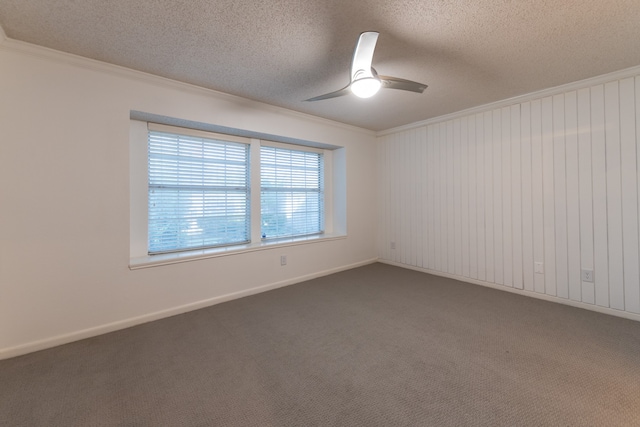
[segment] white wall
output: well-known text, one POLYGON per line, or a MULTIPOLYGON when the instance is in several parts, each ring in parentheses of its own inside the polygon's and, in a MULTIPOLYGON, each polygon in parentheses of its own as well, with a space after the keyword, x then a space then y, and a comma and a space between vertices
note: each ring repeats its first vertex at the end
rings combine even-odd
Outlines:
POLYGON ((639 218, 638 214, 640 150, 640 67, 472 110, 387 132, 378 138, 381 196, 379 200, 379 257, 387 262, 482 284, 640 320, 639 218), (581 269, 594 270, 594 283, 581 280, 581 269), (534 261, 543 263, 543 274, 534 272, 534 261))
POLYGON ((370 262, 376 258, 376 218, 369 214, 376 208, 375 177, 376 157, 374 133, 355 128, 40 48, 11 40, 0 40, 0 359, 93 335, 250 293, 370 262), (135 270, 129 270, 129 115, 132 110, 342 146, 346 147, 348 238, 336 240, 135 270), (288 266, 280 267, 280 254, 288 255, 288 266))

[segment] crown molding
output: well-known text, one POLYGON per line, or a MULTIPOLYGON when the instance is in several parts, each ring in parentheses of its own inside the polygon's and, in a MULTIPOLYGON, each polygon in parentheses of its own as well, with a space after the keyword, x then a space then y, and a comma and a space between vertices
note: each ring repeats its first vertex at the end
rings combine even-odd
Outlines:
POLYGON ((549 88, 486 104, 444 115, 377 132, 376 135, 378 137, 410 130, 429 125, 459 118, 500 108, 559 94, 577 90, 626 78, 640 76, 640 65, 589 78, 549 88))
POLYGON ((376 132, 371 130, 284 108, 199 86, 108 63, 80 56, 9 38, 4 33, 0 26, 0 50, 8 51, 40 58, 55 62, 67 64, 78 67, 152 84, 166 88, 172 88, 200 95, 208 96, 234 103, 248 105, 255 109, 279 114, 324 125, 374 137, 376 136, 376 132))

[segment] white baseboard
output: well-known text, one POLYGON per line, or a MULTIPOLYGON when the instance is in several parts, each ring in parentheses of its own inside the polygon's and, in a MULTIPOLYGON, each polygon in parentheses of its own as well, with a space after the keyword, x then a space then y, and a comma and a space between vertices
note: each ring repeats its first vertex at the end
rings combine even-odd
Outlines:
POLYGON ((6 359, 50 348, 88 338, 123 329, 168 317, 203 308, 243 297, 252 295, 298 283, 377 262, 377 257, 367 260, 326 270, 273 283, 200 301, 168 309, 94 327, 32 342, 9 348, 0 349, 0 360, 6 359))
POLYGON ((562 304, 597 312, 623 318, 640 322, 640 314, 637 314, 601 306, 584 303, 549 295, 539 293, 531 291, 504 286, 467 277, 454 275, 428 269, 413 266, 382 259, 378 259, 378 262, 399 267, 448 278, 464 282, 483 286, 543 300, 562 304))

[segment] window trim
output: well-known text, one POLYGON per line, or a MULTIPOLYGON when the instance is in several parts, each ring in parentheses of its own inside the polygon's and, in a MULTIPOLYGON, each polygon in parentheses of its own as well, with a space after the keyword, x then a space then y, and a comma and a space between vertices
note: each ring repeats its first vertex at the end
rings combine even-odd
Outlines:
MULTIPOLYGON (((257 215, 252 209, 250 235, 251 239, 250 243, 151 255, 147 254, 148 212, 148 196, 147 192, 148 176, 147 138, 149 126, 171 129, 170 132, 192 132, 211 135, 206 124, 200 124, 196 130, 164 123, 158 123, 136 120, 132 113, 130 124, 130 172, 130 244, 129 269, 144 268, 239 254, 270 249, 339 240, 347 238, 346 225, 346 147, 315 143, 303 144, 276 142, 271 139, 250 138, 250 202, 253 210, 257 206, 257 215), (324 166, 325 230, 324 234, 262 240, 260 232, 261 228, 260 201, 260 186, 259 163, 251 159, 258 158, 261 145, 278 146, 289 149, 324 153, 324 166), (333 183, 337 183, 341 186, 336 193, 333 183)), ((240 138, 247 140, 240 135, 243 131, 239 131, 234 134, 220 134, 224 138, 240 138)), ((300 141, 282 137, 294 141, 300 141)))

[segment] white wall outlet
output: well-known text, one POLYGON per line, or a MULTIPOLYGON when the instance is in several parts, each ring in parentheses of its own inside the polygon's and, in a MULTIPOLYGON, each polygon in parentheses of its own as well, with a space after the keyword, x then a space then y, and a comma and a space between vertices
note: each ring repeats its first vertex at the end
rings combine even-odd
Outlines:
POLYGON ((544 270, 543 263, 541 262, 534 262, 534 272, 540 274, 544 274, 544 270))
POLYGON ((396 244, 393 240, 391 243, 390 241, 390 248, 393 250, 397 249, 396 248, 396 244))
POLYGON ((281 255, 280 260, 281 266, 283 266, 287 265, 287 256, 285 255, 281 255))
POLYGON ((582 281, 587 282, 594 282, 594 274, 593 270, 583 269, 582 271, 581 278, 582 276, 582 281))

